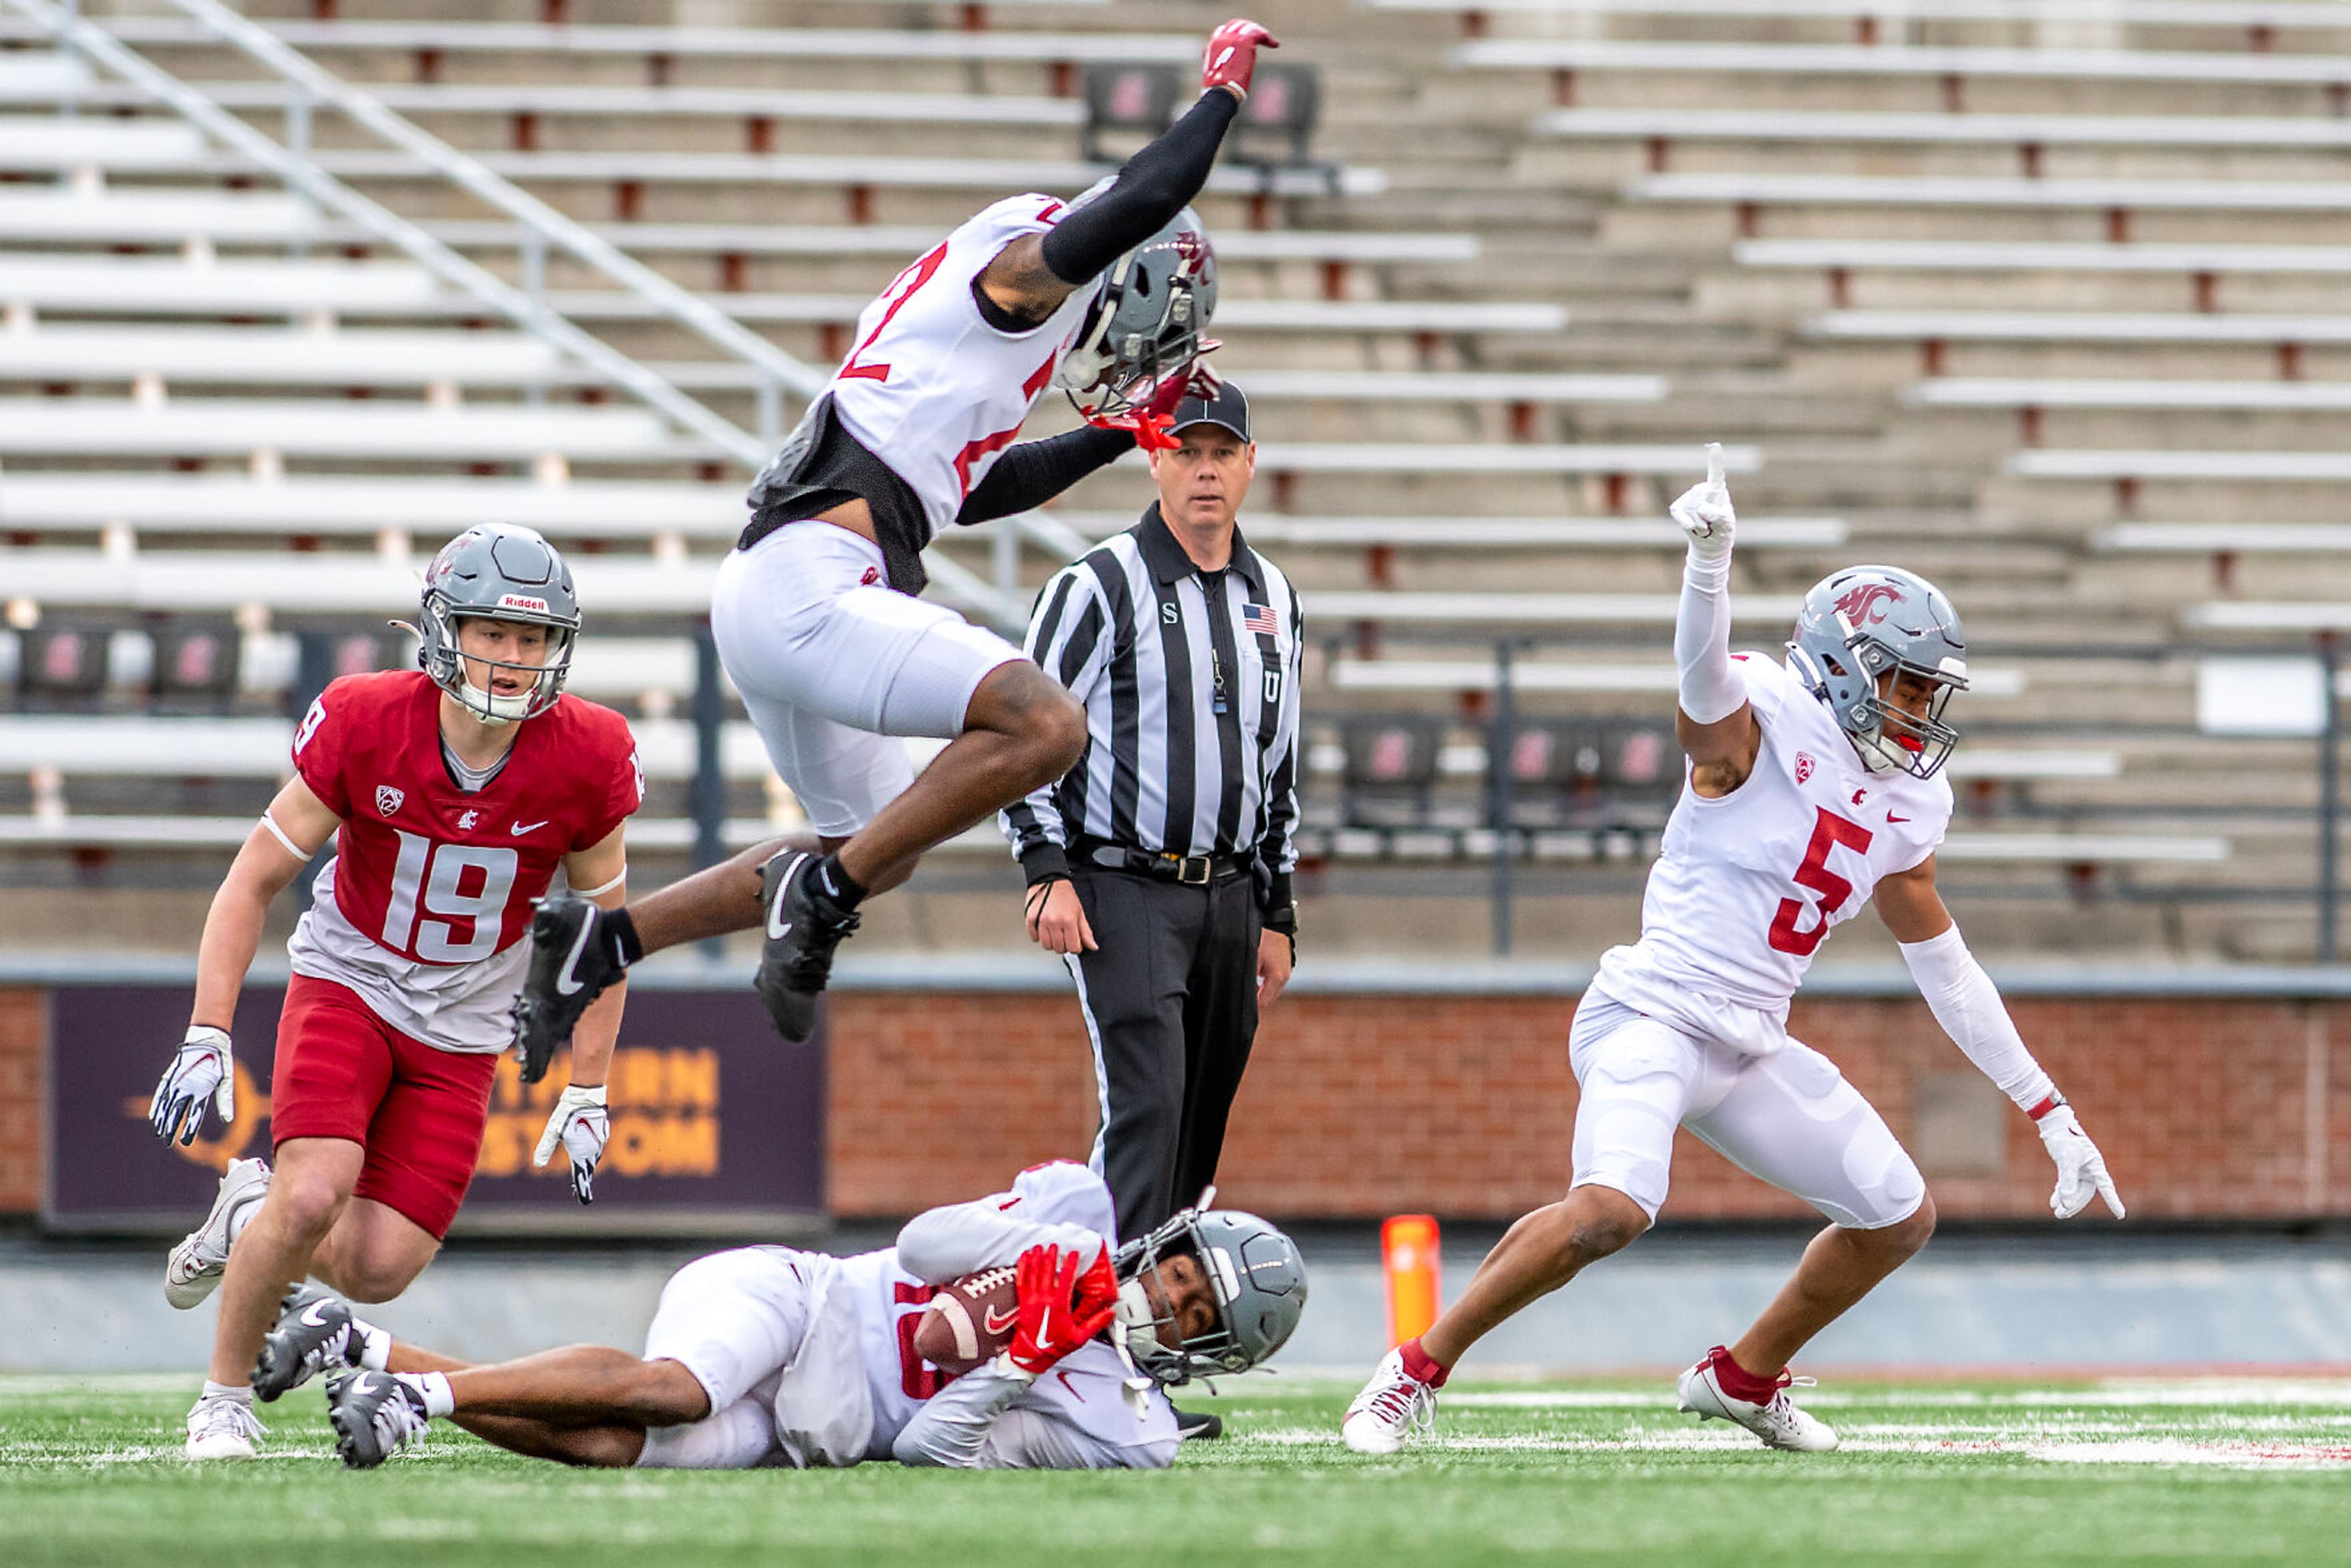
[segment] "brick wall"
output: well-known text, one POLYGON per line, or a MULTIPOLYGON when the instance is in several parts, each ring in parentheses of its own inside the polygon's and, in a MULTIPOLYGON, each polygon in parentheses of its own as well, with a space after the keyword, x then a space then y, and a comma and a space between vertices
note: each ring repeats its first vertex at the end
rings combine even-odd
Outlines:
MULTIPOLYGON (((1564 1049, 1573 999, 1312 996, 1286 998, 1262 1032, 1235 1116, 1220 1184, 1228 1200, 1283 1216, 1373 1216, 1423 1209, 1451 1217, 1508 1218, 1556 1197, 1567 1183, 1575 1092, 1564 1049)), ((2135 1217, 2231 1218, 2351 1213, 2351 1004, 2227 999, 2024 999, 2013 1004, 2019 1026, 2098 1137, 2135 1217)), ((981 1190, 1037 1158, 1085 1153, 1094 1122, 1090 1063, 1075 1006, 1067 997, 846 993, 834 1000, 830 1165, 833 1209, 846 1216, 897 1215, 981 1190)), ((1907 1142, 1915 1137, 1919 1086, 1928 1074, 1972 1072, 1917 1001, 1831 998, 1797 1004, 1791 1029, 1836 1061, 1907 1142)), ((2045 1215, 2052 1168, 2024 1117, 1986 1107, 1994 1145, 1972 1174, 1928 1168, 1940 1211, 1951 1218, 2045 1215)), ((1668 1213, 1681 1218, 1800 1216, 1808 1211, 1682 1135, 1668 1213)))
POLYGON ((46 1036, 46 991, 30 987, 0 987, 0 1214, 35 1211, 39 1205, 43 1048, 46 1036))
MULTIPOLYGON (((1365 1217, 1423 1209, 1455 1218, 1507 1218, 1553 1198, 1566 1185, 1575 1092, 1564 1050, 1573 998, 1302 995, 1284 999, 1263 1031, 1236 1114, 1221 1181, 1228 1199, 1284 1217, 1365 1217)), ((2224 1218, 2351 1214, 2351 1003, 2212 998, 2136 1000, 2019 998, 2017 1022, 2103 1145, 2135 1217, 2224 1218)), ((842 1217, 895 1216, 993 1187, 1019 1167, 1047 1157, 1084 1155, 1093 1136, 1094 1100, 1089 1053, 1073 1000, 1055 993, 845 992, 833 1000, 829 1117, 830 1204, 842 1217)), ((1835 998, 1798 1003, 1792 1030, 1830 1055, 1916 1147, 1923 1084, 1942 1073, 1976 1096, 1989 1096, 1917 1000, 1835 998)), ((0 987, 0 1212, 28 1212, 37 1205, 41 1044, 46 1008, 39 988, 0 987)), ((1980 1121, 1993 1141, 1967 1171, 1928 1166, 1931 1188, 1949 1218, 2043 1215, 2051 1169, 2028 1123, 1990 1104, 1980 1121)), ((1667 1212, 1679 1218, 1801 1216, 1803 1210, 1684 1136, 1667 1212)))

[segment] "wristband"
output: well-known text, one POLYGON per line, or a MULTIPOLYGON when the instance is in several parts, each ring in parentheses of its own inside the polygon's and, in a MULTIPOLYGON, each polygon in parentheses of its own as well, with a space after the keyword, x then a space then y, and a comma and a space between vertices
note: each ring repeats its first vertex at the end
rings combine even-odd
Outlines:
POLYGON ((2026 1111, 2029 1118, 2037 1123, 2055 1109, 2066 1105, 2068 1102, 2062 1092, 2053 1087, 2047 1095, 2026 1111))

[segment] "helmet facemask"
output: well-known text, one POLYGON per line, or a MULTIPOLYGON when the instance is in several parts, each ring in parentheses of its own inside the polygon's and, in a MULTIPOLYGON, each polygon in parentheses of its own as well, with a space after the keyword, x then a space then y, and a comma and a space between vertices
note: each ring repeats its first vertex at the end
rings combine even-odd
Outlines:
POLYGON ((1242 1374, 1263 1359, 1262 1354, 1252 1354, 1234 1327, 1234 1305, 1244 1291, 1236 1261, 1228 1249, 1212 1244, 1203 1233, 1202 1222, 1219 1212, 1193 1207, 1182 1210, 1144 1238, 1120 1248, 1114 1264, 1122 1284, 1111 1333, 1113 1342, 1144 1376, 1164 1386, 1181 1385, 1196 1377, 1242 1374), (1144 1281, 1161 1264, 1176 1257, 1189 1257, 1199 1267, 1215 1303, 1215 1322, 1207 1331, 1182 1338, 1174 1306, 1161 1285, 1155 1291, 1144 1281))
POLYGON ((1107 273, 1053 379, 1082 416, 1105 419, 1134 412, 1171 376, 1186 375, 1198 356, 1216 345, 1202 340, 1217 299, 1215 254, 1188 208, 1158 235, 1118 258, 1107 273))
POLYGON ((420 607, 420 664, 435 683, 479 722, 496 727, 537 716, 555 706, 567 680, 577 629, 554 619, 511 612, 488 616, 477 611, 458 612, 446 595, 428 590, 420 607), (466 654, 460 644, 460 630, 464 620, 493 619, 547 627, 546 659, 537 665, 466 654), (525 690, 510 695, 484 689, 470 681, 469 663, 487 667, 494 681, 498 671, 511 672, 524 682, 525 690))
POLYGON ((1905 772, 1922 779, 1933 777, 1947 762, 1960 736, 1943 717, 1952 696, 1968 686, 1963 666, 1958 671, 1928 667, 1901 657, 1896 651, 1867 632, 1850 632, 1845 644, 1870 688, 1850 717, 1841 715, 1839 718, 1865 767, 1875 774, 1905 772), (1915 716, 1885 695, 1906 674, 1929 684, 1933 687, 1924 716, 1915 716))

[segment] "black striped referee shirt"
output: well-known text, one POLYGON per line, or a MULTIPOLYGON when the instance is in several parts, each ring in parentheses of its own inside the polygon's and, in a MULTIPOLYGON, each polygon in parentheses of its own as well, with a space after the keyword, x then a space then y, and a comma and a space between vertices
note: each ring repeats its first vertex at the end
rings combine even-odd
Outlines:
POLYGON ((1287 913, 1295 859, 1301 612, 1290 581, 1235 533, 1230 561, 1223 571, 1204 574, 1172 535, 1155 502, 1135 527, 1109 539, 1054 576, 1041 591, 1027 636, 1027 653, 1085 705, 1090 738, 1087 753, 1067 776, 1003 811, 1001 821, 1030 883, 1067 872, 1066 846, 1077 836, 1179 855, 1254 854, 1272 879, 1265 908, 1287 913))

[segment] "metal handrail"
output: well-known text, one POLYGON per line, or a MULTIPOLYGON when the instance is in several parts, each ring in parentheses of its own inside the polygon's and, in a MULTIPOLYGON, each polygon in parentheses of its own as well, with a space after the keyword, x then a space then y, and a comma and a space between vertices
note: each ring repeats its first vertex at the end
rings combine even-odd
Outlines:
MULTIPOLYGON (((49 30, 62 44, 142 88, 213 137, 255 159, 298 192, 395 245, 440 279, 482 300, 512 322, 591 366, 632 394, 755 470, 768 461, 776 441, 751 434, 645 366, 586 332, 530 293, 511 286, 411 223, 235 116, 205 94, 131 50, 102 27, 53 0, 0 0, 49 30)), ((647 299, 713 343, 750 361, 761 371, 762 423, 773 424, 778 386, 812 396, 829 379, 495 173, 318 66, 216 0, 172 0, 173 4, 318 101, 328 104, 647 299)), ((955 561, 934 558, 925 565, 945 593, 1008 628, 1026 623, 1019 593, 994 586, 955 561)), ((1032 517, 1010 520, 1056 549, 1068 529, 1032 517)))

